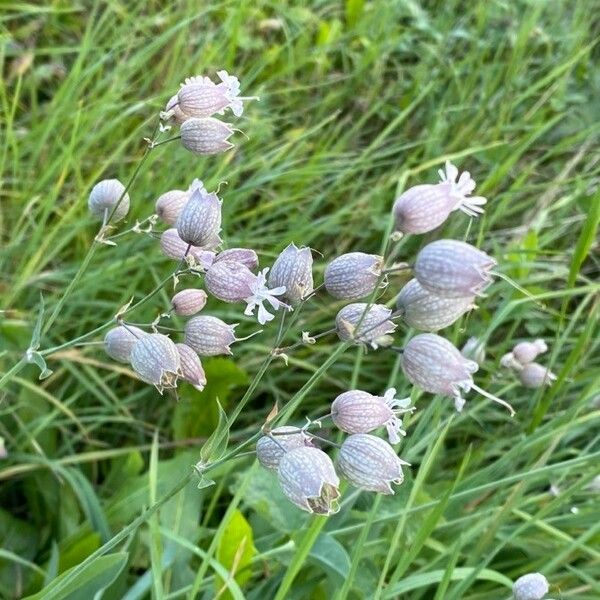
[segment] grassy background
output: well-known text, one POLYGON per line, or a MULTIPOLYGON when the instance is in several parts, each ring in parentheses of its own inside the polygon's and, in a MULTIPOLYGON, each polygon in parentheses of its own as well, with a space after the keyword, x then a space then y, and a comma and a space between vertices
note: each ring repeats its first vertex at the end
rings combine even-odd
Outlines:
MULTIPOLYGON (((87 215, 86 195, 100 177, 128 179, 141 157, 160 110, 185 77, 225 68, 240 77, 244 93, 261 95, 237 124, 250 139, 237 134, 234 152, 201 160, 174 143, 153 150, 134 184, 128 226, 152 213, 156 196, 200 177, 211 189, 222 181, 226 245, 254 247, 266 266, 289 241, 311 246, 324 255, 315 268, 318 283, 327 259, 348 250, 379 251, 396 189, 436 178, 435 170, 447 157, 471 172, 489 201, 485 217, 473 223, 455 214, 439 233, 404 239, 400 256, 408 262, 422 244, 440 235, 476 242, 500 261, 499 269, 538 298, 537 304, 500 279, 477 311, 443 333, 460 346, 471 334, 487 339, 487 359, 475 381, 514 404, 516 418, 472 393, 465 412, 456 416, 448 399, 412 393, 418 407, 400 454, 413 465, 395 496, 383 498, 346 489, 340 514, 328 519, 309 517, 284 502, 270 475, 258 469, 250 456, 227 462, 211 474, 217 485, 200 490, 191 481, 155 514, 141 513, 189 473, 203 443, 217 425, 216 397, 231 415, 272 346, 277 326, 235 347, 235 358, 205 361, 210 384, 202 394, 182 385, 179 401, 139 383, 128 369, 109 361, 98 345, 75 347, 46 357, 53 376, 41 381, 33 365, 3 378, 0 429, 9 456, 0 462, 0 598, 21 598, 52 584, 38 598, 90 598, 100 589, 105 599, 212 597, 255 598, 327 598, 508 599, 511 579, 538 569, 550 579, 552 597, 586 600, 600 596, 598 493, 587 487, 600 470, 599 412, 590 402, 598 393, 598 258, 600 74, 597 67, 600 3, 596 0, 385 1, 227 2, 3 2, 0 8, 0 147, 2 252, 0 362, 6 374, 29 345, 43 293, 46 327, 40 350, 62 344, 106 322, 129 298, 141 299, 174 269, 151 236, 129 234, 116 247, 100 246, 64 304, 57 304, 93 241, 97 226, 87 215), (552 349, 542 360, 560 376, 553 388, 528 392, 497 364, 516 341, 542 336, 552 349), (83 563, 126 526, 126 534, 83 563)), ((376 393, 393 384, 405 396, 410 390, 393 353, 345 351, 333 356, 337 341, 329 337, 269 367, 230 431, 231 448, 254 433, 276 401, 285 404, 312 376, 316 382, 292 417, 295 422, 324 413, 334 396, 353 385, 376 393)), ((305 308, 285 340, 328 329, 340 304, 322 294, 305 308)), ((211 302, 205 311, 240 324, 242 335, 256 330, 239 308, 211 302)), ((168 306, 169 286, 131 315, 134 322, 148 322, 168 306)), ((390 300, 403 282, 393 279, 383 299, 390 300)), ((410 334, 401 326, 397 343, 410 334)))

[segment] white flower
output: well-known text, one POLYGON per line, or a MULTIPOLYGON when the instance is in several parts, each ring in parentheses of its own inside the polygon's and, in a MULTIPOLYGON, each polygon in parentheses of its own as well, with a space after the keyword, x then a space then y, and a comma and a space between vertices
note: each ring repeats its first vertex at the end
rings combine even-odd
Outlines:
MULTIPOLYGON (((414 408, 409 408, 411 403, 410 397, 399 399, 394 398, 397 392, 396 388, 389 388, 385 392, 383 397, 385 404, 391 408, 396 413, 412 412, 414 408)), ((400 438, 399 435, 406 436, 406 431, 402 429, 403 421, 394 414, 385 424, 386 429, 388 434, 388 438, 391 444, 396 444, 400 442, 400 438)))
POLYGON ((438 170, 440 177, 440 182, 449 185, 452 197, 456 199, 456 203, 452 210, 461 210, 469 216, 476 217, 484 212, 482 207, 487 201, 485 197, 477 196, 469 197, 475 188, 476 182, 471 178, 470 173, 466 171, 460 174, 456 166, 449 161, 445 162, 445 170, 438 170))
POLYGON ((246 100, 260 99, 257 97, 243 97, 239 96, 240 90, 240 84, 238 78, 228 74, 226 70, 217 71, 217 75, 222 83, 218 84, 218 86, 222 86, 226 88, 226 96, 230 102, 228 106, 236 117, 243 115, 243 101, 246 100))
POLYGON ((253 294, 244 300, 247 304, 244 314, 248 316, 254 315, 254 309, 258 306, 258 312, 257 316, 258 322, 262 325, 274 319, 274 316, 264 306, 265 301, 269 303, 273 310, 277 311, 281 307, 292 310, 289 306, 279 300, 276 296, 284 294, 286 290, 285 286, 268 289, 266 282, 266 273, 270 270, 265 267, 256 277, 253 283, 249 284, 253 294))

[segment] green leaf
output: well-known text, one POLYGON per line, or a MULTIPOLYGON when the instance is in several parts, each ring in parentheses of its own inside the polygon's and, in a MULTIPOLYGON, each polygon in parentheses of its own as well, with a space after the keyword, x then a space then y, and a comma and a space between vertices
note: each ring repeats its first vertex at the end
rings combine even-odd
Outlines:
POLYGON ((113 583, 124 568, 127 562, 128 554, 123 552, 106 555, 98 558, 80 573, 67 585, 62 589, 56 592, 57 588, 73 569, 68 570, 49 584, 46 588, 34 595, 28 597, 24 600, 90 600, 113 583))
POLYGON ((174 438, 178 440, 202 437, 209 435, 217 426, 219 419, 219 410, 216 400, 218 399, 224 407, 228 406, 230 397, 235 388, 247 384, 248 378, 246 372, 230 360, 223 358, 215 358, 203 362, 203 366, 207 379, 207 385, 201 393, 191 386, 182 385, 180 392, 180 398, 175 407, 172 425, 174 438))
POLYGON ((596 233, 600 220, 600 191, 598 191, 594 197, 590 198, 588 213, 575 247, 569 271, 568 280, 568 287, 573 287, 581 267, 589 252, 596 237, 596 233))
MULTIPOLYGON (((243 585, 251 576, 251 570, 245 568, 250 565, 252 558, 256 553, 253 543, 253 530, 241 512, 236 509, 232 514, 222 533, 217 550, 217 560, 222 565, 232 574, 239 585, 243 585)), ((218 594, 226 583, 220 576, 215 579, 215 589, 218 594)), ((227 600, 234 598, 227 588, 219 597, 227 600)))
POLYGON ((226 414, 218 400, 217 401, 219 412, 219 420, 217 426, 202 448, 200 453, 201 459, 201 463, 206 464, 215 460, 221 457, 226 450, 229 439, 229 422, 226 414))
POLYGON ((309 554, 309 557, 324 567, 327 572, 335 578, 335 583, 343 582, 349 573, 351 564, 349 555, 343 546, 334 537, 327 533, 322 533, 317 539, 309 554))
POLYGON ((345 12, 346 22, 349 28, 354 27, 359 21, 361 17, 364 10, 364 0, 346 0, 345 7, 345 12))

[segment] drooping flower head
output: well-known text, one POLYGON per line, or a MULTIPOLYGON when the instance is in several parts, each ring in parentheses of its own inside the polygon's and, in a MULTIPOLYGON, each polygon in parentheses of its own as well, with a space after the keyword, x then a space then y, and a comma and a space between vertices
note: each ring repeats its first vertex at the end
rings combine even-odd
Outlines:
POLYGON ((532 362, 524 365, 518 370, 517 375, 520 381, 523 386, 532 389, 540 388, 546 385, 551 385, 551 383, 557 379, 557 376, 548 369, 540 364, 538 363, 532 362))
POLYGON ((366 303, 354 303, 341 308, 336 317, 336 330, 339 338, 345 341, 352 341, 357 344, 368 344, 375 349, 381 346, 389 346, 393 340, 390 334, 396 330, 396 324, 390 318, 392 314, 392 310, 383 305, 375 304, 370 306, 366 303))
POLYGON ((462 298, 449 298, 436 295, 424 288, 416 279, 411 279, 402 289, 397 299, 397 307, 401 314, 403 319, 409 326, 426 331, 437 331, 451 325, 464 314, 475 307, 473 295, 462 298))
POLYGON ((136 341, 131 352, 131 365, 142 380, 155 386, 161 394, 164 388, 174 388, 177 384, 177 380, 181 375, 181 368, 180 357, 175 343, 165 335, 157 333, 147 334, 136 341))
POLYGON ((265 268, 255 276, 254 280, 250 284, 250 294, 244 299, 247 304, 244 314, 248 316, 254 315, 255 308, 258 308, 257 317, 258 322, 262 325, 272 320, 275 316, 268 311, 264 304, 265 302, 269 304, 274 311, 284 308, 290 310, 290 307, 276 297, 285 294, 286 288, 284 287, 268 288, 266 275, 269 269, 265 268))
POLYGON ((405 436, 406 432, 402 429, 402 420, 396 415, 411 412, 410 405, 410 398, 400 399, 395 399, 396 389, 390 388, 385 393, 383 397, 373 395, 367 392, 359 390, 351 390, 338 395, 331 406, 331 416, 334 423, 341 430, 348 433, 368 433, 382 426, 386 427, 390 444, 397 444, 400 440, 399 434, 405 436))
POLYGON ((189 346, 185 344, 179 343, 175 345, 179 355, 182 378, 194 386, 197 390, 202 391, 204 388, 207 382, 206 376, 200 360, 196 352, 189 346))
POLYGON ((181 316, 191 316, 201 311, 207 303, 207 293, 200 289, 191 288, 182 290, 174 295, 171 300, 171 304, 174 314, 181 316))
POLYGON ((332 462, 328 455, 320 449, 313 447, 300 447, 284 453, 280 461, 278 469, 278 478, 282 491, 289 500, 301 509, 311 513, 326 515, 334 514, 339 510, 338 499, 340 494, 339 489, 339 480, 332 462))
POLYGON ((218 238, 221 227, 221 210, 222 202, 215 193, 207 193, 200 181, 196 180, 192 185, 189 199, 179 215, 176 224, 177 232, 180 238, 188 244, 202 247, 214 242, 215 238, 218 238))
POLYGON ((417 255, 414 268, 415 277, 424 288, 436 295, 448 298, 455 298, 480 296, 492 281, 491 270, 496 264, 495 260, 485 253, 467 243, 455 240, 443 239, 427 244, 417 255))
POLYGON ((377 492, 384 494, 394 494, 391 483, 400 484, 404 481, 402 466, 409 464, 398 457, 392 447, 385 441, 375 436, 367 434, 355 434, 347 437, 341 447, 338 457, 338 464, 340 472, 351 484, 360 489, 377 492))
POLYGON ((444 171, 439 169, 440 182, 433 185, 428 184, 415 186, 402 193, 396 200, 393 209, 397 230, 406 233, 420 234, 431 231, 444 223, 452 211, 461 210, 469 216, 475 217, 484 212, 482 207, 486 202, 486 198, 479 196, 470 196, 475 187, 475 182, 470 176, 469 172, 463 172, 460 176, 457 168, 447 160, 444 171))
POLYGON ((311 438, 300 428, 292 426, 281 426, 273 429, 269 435, 264 435, 257 441, 256 448, 257 459, 263 467, 272 470, 277 470, 282 459, 285 453, 294 449, 307 446, 312 446, 311 438))
POLYGON ((380 280, 384 261, 381 256, 357 252, 351 252, 340 256, 331 261, 326 268, 324 276, 324 282, 328 293, 339 299, 356 300, 372 294, 380 280))
POLYGON ((456 410, 460 412, 464 408, 465 401, 462 395, 468 393, 472 387, 486 397, 505 406, 513 416, 514 411, 508 403, 488 393, 475 385, 472 375, 478 370, 478 364, 474 361, 465 358, 454 345, 447 340, 435 334, 420 334, 410 339, 402 352, 401 365, 404 373, 411 383, 425 391, 454 398, 456 410))
POLYGON ((207 315, 194 316, 186 323, 184 340, 185 344, 189 346, 201 356, 214 356, 223 354, 228 355, 232 354, 230 347, 237 339, 234 332, 237 324, 229 325, 216 317, 207 315))
POLYGON ((278 288, 285 287, 285 292, 283 298, 292 305, 296 305, 304 299, 308 297, 313 291, 313 278, 312 269, 313 261, 311 249, 307 247, 303 248, 298 248, 294 243, 290 243, 279 255, 273 265, 269 274, 268 281, 268 285, 274 288, 278 288))
POLYGON ((94 186, 91 191, 88 200, 88 207, 92 215, 96 218, 102 220, 107 219, 114 210, 111 221, 116 222, 122 219, 127 215, 130 205, 130 197, 125 191, 125 186, 117 179, 108 179, 101 181, 94 186))
POLYGON ((253 286, 257 276, 248 267, 241 263, 233 260, 218 260, 218 254, 217 258, 209 268, 205 275, 205 285, 208 292, 213 296, 225 302, 232 303, 242 302, 252 294, 253 286))
POLYGON ((227 140, 235 132, 229 124, 212 117, 204 118, 188 118, 181 126, 180 132, 182 145, 191 152, 202 155, 211 155, 226 151, 235 146, 227 140))
POLYGON ((157 200, 155 206, 155 211, 161 220, 167 224, 173 226, 176 222, 178 217, 189 198, 189 192, 178 190, 171 190, 161 195, 157 200))
POLYGON ((108 331, 104 339, 104 347, 107 354, 113 359, 123 363, 129 363, 131 359, 131 353, 136 342, 147 333, 137 327, 129 325, 126 326, 120 325, 108 331))
POLYGON ((532 342, 527 341, 518 343, 512 350, 512 354, 517 362, 523 365, 533 362, 540 354, 544 353, 548 350, 548 346, 543 339, 537 339, 532 342))
POLYGON ((215 247, 220 243, 220 239, 212 240, 204 247, 199 247, 194 245, 190 246, 180 238, 176 228, 172 228, 163 232, 160 239, 160 244, 161 252, 169 258, 180 261, 186 258, 191 257, 199 268, 204 271, 208 269, 213 262, 216 254, 208 248, 215 247))
POLYGON ((549 590, 549 585, 547 579, 540 573, 529 573, 518 578, 513 585, 512 591, 515 600, 542 600, 549 590))
POLYGON ((243 264, 245 266, 252 271, 258 267, 259 262, 257 254, 254 250, 245 248, 233 248, 222 251, 215 257, 215 262, 227 261, 231 261, 243 264))

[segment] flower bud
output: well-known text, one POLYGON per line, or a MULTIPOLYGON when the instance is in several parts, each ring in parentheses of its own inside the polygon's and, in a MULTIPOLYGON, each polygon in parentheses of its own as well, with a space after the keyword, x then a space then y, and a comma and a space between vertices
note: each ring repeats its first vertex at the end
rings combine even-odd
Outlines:
POLYGON ((268 281, 269 287, 285 287, 285 292, 283 298, 293 305, 297 304, 310 295, 313 291, 313 277, 312 270, 313 260, 311 250, 307 247, 299 249, 291 242, 280 254, 275 261, 269 274, 268 281))
POLYGON ((232 261, 222 260, 220 261, 215 261, 207 271, 205 275, 204 283, 208 292, 215 297, 225 302, 232 303, 241 302, 252 295, 252 286, 255 281, 257 276, 248 269, 245 265, 232 261))
POLYGON ((169 225, 175 225, 178 217, 189 198, 188 192, 177 190, 171 190, 161 195, 157 200, 155 206, 155 211, 156 213, 162 221, 169 225))
POLYGON ((181 374, 181 368, 180 357, 176 346, 168 336, 162 334, 152 333, 138 339, 134 345, 131 354, 131 365, 143 381, 155 385, 160 393, 166 388, 176 388, 177 379, 181 374))
POLYGON ((291 502, 303 510, 312 513, 327 515, 336 513, 339 509, 337 501, 340 494, 339 489, 339 480, 332 462, 328 455, 318 448, 312 447, 300 447, 284 453, 278 468, 278 478, 282 491, 291 502))
POLYGON ((524 365, 518 372, 518 378, 523 386, 532 389, 536 389, 544 386, 545 385, 551 385, 551 383, 557 379, 556 375, 538 363, 532 362, 524 365))
POLYGON ((284 454, 289 451, 298 448, 306 446, 312 446, 309 436, 298 427, 288 426, 280 426, 272 430, 271 435, 262 436, 258 441, 256 445, 256 449, 257 459, 263 467, 273 470, 277 470, 284 454))
POLYGON ((407 412, 407 408, 410 404, 410 398, 399 400, 394 398, 396 392, 395 388, 389 388, 383 397, 375 396, 367 392, 359 390, 351 390, 338 395, 331 407, 331 416, 334 423, 341 430, 348 433, 368 433, 382 426, 386 427, 390 443, 395 444, 401 440, 398 434, 407 435, 401 428, 403 423, 395 414, 407 412))
POLYGON ((215 193, 207 193, 202 191, 201 184, 192 185, 190 198, 177 219, 176 227, 179 237, 186 243, 202 247, 214 241, 221 229, 221 207, 222 203, 215 193))
POLYGON ((249 269, 253 270, 257 268, 259 263, 257 254, 254 250, 243 248, 233 248, 223 251, 218 254, 215 259, 215 262, 226 261, 231 261, 243 264, 249 269))
POLYGON ((465 313, 475 307, 473 295, 462 298, 449 298, 435 295, 423 287, 416 279, 411 279, 402 289, 397 299, 397 308, 402 314, 402 318, 409 326, 426 331, 437 331, 451 325, 465 313))
POLYGON ((381 256, 368 254, 360 252, 352 252, 340 256, 330 262, 326 268, 324 276, 324 284, 329 294, 338 299, 354 300, 362 298, 372 293, 378 284, 382 271, 384 261, 381 256))
POLYGON ((187 250, 187 256, 191 256, 199 267, 203 270, 208 269, 214 260, 215 254, 214 252, 203 248, 192 245, 188 251, 188 244, 181 239, 175 228, 165 230, 161 236, 160 241, 160 245, 162 253, 169 258, 180 261, 184 259, 187 250))
POLYGON ((221 111, 230 104, 226 94, 227 90, 223 87, 215 85, 208 77, 193 77, 187 79, 177 94, 179 108, 182 112, 190 117, 209 117, 214 114, 221 111))
POLYGON ((198 289, 184 289, 174 295, 171 300, 171 305, 176 315, 183 316, 190 316, 196 314, 206 305, 207 295, 204 290, 198 289))
POLYGON ((373 304, 367 309, 368 303, 354 303, 341 308, 336 317, 336 329, 339 338, 344 341, 352 341, 358 344, 369 344, 374 348, 390 345, 393 340, 389 334, 393 333, 397 326, 389 318, 393 312, 384 305, 373 304))
POLYGON ((433 185, 418 185, 411 188, 402 194, 396 199, 393 210, 397 230, 406 233, 418 234, 431 231, 443 224, 452 211, 460 209, 468 215, 474 217, 484 212, 481 206, 486 203, 486 199, 482 197, 470 197, 470 193, 475 189, 475 182, 467 171, 459 176, 458 170, 451 162, 446 162, 446 171, 439 171, 441 179, 440 183, 433 185))
POLYGON ((122 219, 127 215, 130 205, 130 200, 129 196, 125 191, 125 187, 118 179, 109 179, 98 182, 92 189, 88 199, 88 207, 93 216, 101 220, 107 219, 115 208, 117 207, 112 217, 111 221, 116 222, 122 219))
POLYGON ((539 355, 546 352, 549 349, 543 339, 538 339, 532 342, 522 342, 517 344, 512 350, 512 354, 516 361, 522 365, 533 362, 537 357, 539 355))
POLYGON ((113 359, 123 363, 129 363, 131 358, 131 354, 133 347, 138 339, 148 334, 142 330, 132 325, 125 326, 121 325, 108 331, 104 339, 104 347, 107 354, 113 359))
POLYGON ((515 600, 542 600, 549 590, 549 585, 547 579, 540 573, 529 573, 518 578, 513 585, 512 591, 515 600))
POLYGON ((496 261, 485 253, 462 241, 444 239, 433 242, 425 246, 417 256, 414 269, 415 277, 424 288, 437 295, 450 298, 467 297, 475 295, 482 295, 483 290, 493 281, 489 271, 496 265, 496 261))
POLYGON ((187 322, 185 326, 185 334, 184 343, 189 346, 201 356, 213 356, 223 354, 231 355, 230 345, 237 341, 234 332, 236 325, 230 325, 213 316, 204 315, 194 317, 187 322))
POLYGON ((173 117, 177 123, 181 125, 185 121, 191 116, 186 114, 181 110, 179 103, 178 95, 173 95, 169 100, 165 108, 165 112, 161 114, 161 117, 168 118, 166 119, 173 117))
POLYGON ((182 378, 193 385, 197 390, 202 391, 207 383, 206 377, 200 359, 194 350, 185 344, 177 343, 176 347, 179 355, 182 378))
POLYGON ((467 393, 471 388, 476 389, 479 393, 492 400, 505 406, 513 416, 514 411, 510 405, 475 385, 472 376, 478 369, 477 363, 464 357, 455 346, 445 339, 435 334, 419 334, 411 339, 402 351, 401 365, 404 373, 411 383, 425 391, 454 398, 456 410, 460 412, 464 406, 465 401, 462 397, 462 392, 467 393))
POLYGON ((461 354, 466 358, 474 361, 480 366, 485 360, 485 344, 480 340, 474 337, 470 337, 465 344, 461 350, 461 354))
POLYGON ((206 118, 189 118, 182 124, 180 129, 182 145, 188 150, 194 153, 204 155, 211 155, 226 151, 234 147, 232 143, 226 140, 233 134, 233 130, 228 124, 211 117, 206 118))
POLYGON ((338 456, 338 464, 341 475, 354 486, 363 490, 379 492, 383 494, 395 494, 390 483, 401 484, 404 479, 402 466, 409 464, 398 457, 392 447, 385 441, 375 436, 367 434, 355 434, 347 437, 343 443, 338 456))

